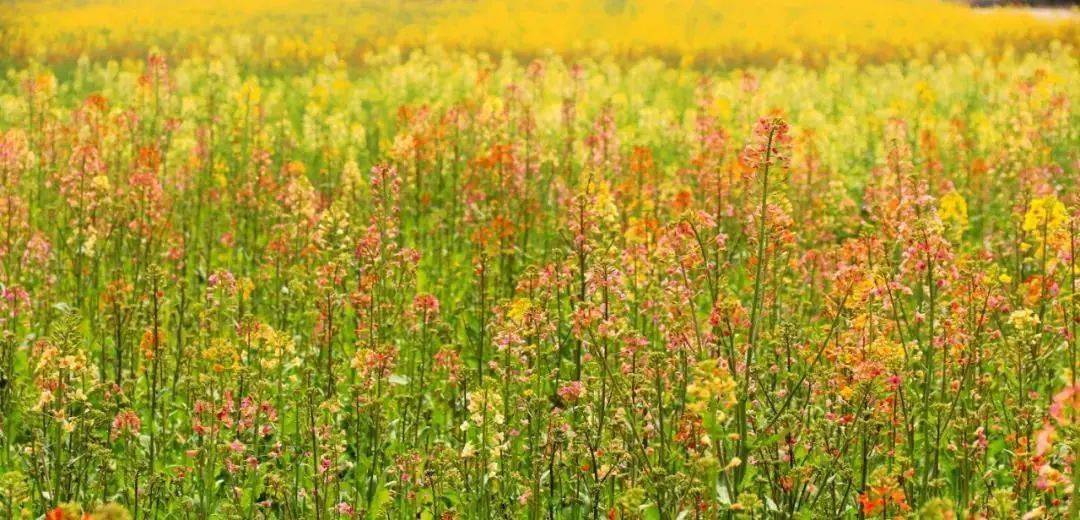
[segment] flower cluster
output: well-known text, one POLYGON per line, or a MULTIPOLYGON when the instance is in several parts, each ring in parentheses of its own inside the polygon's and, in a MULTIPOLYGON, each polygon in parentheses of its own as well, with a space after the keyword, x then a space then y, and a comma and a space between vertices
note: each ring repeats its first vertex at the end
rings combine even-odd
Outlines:
POLYGON ((141 60, 44 61, 11 67, 0 88, 0 518, 140 518, 1018 518, 1077 518, 1080 465, 1080 264, 1080 182, 1076 124, 1080 71, 1071 46, 990 57, 976 52, 876 66, 836 59, 814 69, 795 64, 752 70, 698 70, 664 63, 539 53, 527 60, 437 49, 370 52, 361 68, 327 50, 307 67, 260 69, 258 48, 235 53, 224 43, 207 52, 151 53, 141 60))

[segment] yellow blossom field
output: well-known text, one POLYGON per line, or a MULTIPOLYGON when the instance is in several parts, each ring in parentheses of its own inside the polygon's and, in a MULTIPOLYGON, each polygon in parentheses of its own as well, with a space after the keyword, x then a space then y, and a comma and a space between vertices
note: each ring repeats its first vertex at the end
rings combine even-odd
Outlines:
POLYGON ((1077 380, 1080 345, 1080 38, 1076 8, 983 8, 930 0, 838 1, 311 1, 14 0, 0 8, 0 518, 36 520, 252 519, 1013 519, 1080 519, 1080 384, 1077 380))
POLYGON ((275 67, 312 64, 332 52, 352 63, 392 45, 406 50, 436 46, 450 49, 536 56, 552 53, 593 56, 608 54, 624 59, 651 57, 708 65, 765 65, 780 60, 818 65, 834 55, 850 55, 861 61, 881 62, 977 49, 996 51, 1009 47, 1024 50, 1041 48, 1053 41, 1075 41, 1080 31, 1076 16, 1064 10, 1057 16, 1040 16, 1019 8, 1002 8, 976 12, 960 4, 926 0, 876 0, 871 2, 780 0, 721 2, 658 0, 551 1, 371 0, 243 0, 224 2, 220 0, 113 0, 87 2, 14 0, 9 9, 10 27, 4 46, 8 56, 60 61, 85 56, 105 58, 114 56, 143 57, 149 49, 204 55, 236 54, 249 63, 275 67))

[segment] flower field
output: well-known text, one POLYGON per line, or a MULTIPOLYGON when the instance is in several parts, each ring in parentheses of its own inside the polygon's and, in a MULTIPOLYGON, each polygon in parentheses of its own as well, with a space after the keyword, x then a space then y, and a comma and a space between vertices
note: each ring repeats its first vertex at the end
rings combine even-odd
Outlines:
POLYGON ((1080 383, 1077 378, 1080 319, 1080 63, 1076 19, 1041 20, 1016 10, 974 12, 953 3, 883 1, 877 9, 822 2, 822 27, 800 21, 806 3, 770 0, 782 31, 742 27, 754 8, 645 2, 555 2, 575 17, 524 5, 419 1, 399 5, 272 2, 224 7, 219 3, 43 2, 0 15, 0 366, 0 517, 50 520, 384 518, 683 519, 774 518, 1074 519, 1080 517, 1080 383))

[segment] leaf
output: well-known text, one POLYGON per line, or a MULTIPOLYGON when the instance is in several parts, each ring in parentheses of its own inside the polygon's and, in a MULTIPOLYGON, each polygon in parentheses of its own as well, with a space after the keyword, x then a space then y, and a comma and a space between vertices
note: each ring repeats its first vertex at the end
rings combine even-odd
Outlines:
POLYGON ((724 505, 731 505, 731 500, 729 492, 727 488, 724 484, 717 483, 716 488, 717 498, 718 502, 724 505))
POLYGON ((655 504, 651 503, 647 503, 639 506, 639 510, 642 516, 646 520, 660 520, 660 512, 658 508, 655 504))
POLYGON ((369 506, 367 518, 373 520, 381 516, 384 509, 390 501, 390 493, 383 487, 379 487, 369 506))

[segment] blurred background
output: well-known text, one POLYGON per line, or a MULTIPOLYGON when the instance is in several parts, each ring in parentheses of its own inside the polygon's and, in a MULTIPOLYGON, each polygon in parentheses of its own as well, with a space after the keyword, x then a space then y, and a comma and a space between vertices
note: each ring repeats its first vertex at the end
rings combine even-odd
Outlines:
POLYGON ((553 52, 571 55, 613 54, 620 57, 654 56, 669 61, 720 67, 788 61, 816 65, 841 55, 861 61, 881 62, 977 48, 989 53, 1043 48, 1055 41, 1076 42, 1078 31, 1076 2, 1056 0, 1009 2, 974 0, 975 9, 966 2, 930 0, 882 0, 854 2, 845 0, 672 1, 642 0, 463 1, 459 0, 186 0, 27 1, 9 0, 0 21, 0 49, 4 61, 22 63, 33 61, 56 64, 87 58, 143 59, 150 49, 190 56, 237 54, 256 66, 275 68, 306 66, 331 54, 350 63, 360 63, 375 50, 396 47, 402 49, 434 47, 482 52, 536 55, 553 52))

